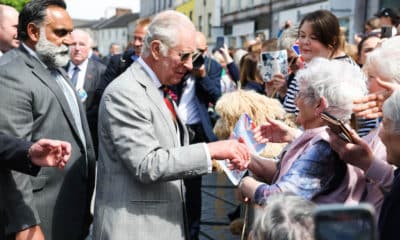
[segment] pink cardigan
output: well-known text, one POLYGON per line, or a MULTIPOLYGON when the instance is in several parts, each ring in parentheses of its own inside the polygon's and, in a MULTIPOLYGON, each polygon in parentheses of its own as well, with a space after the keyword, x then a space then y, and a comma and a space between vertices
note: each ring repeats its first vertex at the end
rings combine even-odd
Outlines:
POLYGON ((376 212, 377 219, 379 216, 384 196, 383 192, 389 191, 393 181, 394 177, 394 171, 395 167, 389 164, 386 160, 386 148, 382 142, 378 135, 381 128, 378 128, 373 130, 367 135, 363 138, 369 145, 372 149, 375 159, 371 164, 369 168, 365 173, 367 181, 366 185, 367 187, 367 194, 363 200, 374 205, 376 212))

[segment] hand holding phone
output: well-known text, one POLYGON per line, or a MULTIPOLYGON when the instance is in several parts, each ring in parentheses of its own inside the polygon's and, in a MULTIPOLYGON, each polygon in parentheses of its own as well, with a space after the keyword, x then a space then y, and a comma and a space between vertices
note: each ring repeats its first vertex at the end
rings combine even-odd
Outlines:
POLYGON ((218 36, 216 40, 216 50, 218 50, 224 47, 224 37, 222 36, 218 36))
POLYGON ((350 131, 345 125, 344 123, 333 116, 325 112, 322 112, 320 115, 321 119, 323 119, 327 124, 330 129, 341 138, 345 141, 351 143, 353 143, 354 142, 351 136, 350 131))
POLYGON ((381 29, 381 38, 391 38, 393 34, 392 26, 382 26, 381 29))

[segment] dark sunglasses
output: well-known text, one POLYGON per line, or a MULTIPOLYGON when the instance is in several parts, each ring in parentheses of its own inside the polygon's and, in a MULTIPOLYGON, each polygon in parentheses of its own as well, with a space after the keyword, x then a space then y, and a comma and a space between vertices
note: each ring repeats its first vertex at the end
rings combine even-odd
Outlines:
POLYGON ((180 52, 178 53, 181 61, 183 63, 187 62, 193 55, 195 53, 191 52, 180 52))

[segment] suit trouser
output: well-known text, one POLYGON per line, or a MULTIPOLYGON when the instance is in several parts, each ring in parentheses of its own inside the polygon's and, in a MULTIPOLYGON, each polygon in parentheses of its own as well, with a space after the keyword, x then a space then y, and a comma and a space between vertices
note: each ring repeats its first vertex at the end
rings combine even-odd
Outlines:
MULTIPOLYGON (((189 231, 191 239, 197 239, 200 231, 201 211, 202 200, 201 197, 201 189, 202 179, 201 175, 196 177, 187 179, 184 179, 185 188, 186 188, 185 198, 188 221, 189 231)), ((200 123, 198 124, 187 125, 189 133, 190 139, 190 144, 198 143, 207 141, 204 131, 200 123)))

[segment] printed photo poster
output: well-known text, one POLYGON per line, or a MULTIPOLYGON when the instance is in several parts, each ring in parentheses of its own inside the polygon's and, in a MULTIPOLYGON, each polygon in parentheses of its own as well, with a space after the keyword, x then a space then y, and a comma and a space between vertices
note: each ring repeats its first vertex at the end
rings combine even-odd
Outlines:
MULTIPOLYGON (((240 117, 235 126, 230 138, 233 139, 237 139, 242 138, 249 149, 252 155, 259 155, 263 151, 267 144, 260 144, 255 141, 252 131, 255 127, 249 115, 245 113, 240 116, 240 117)), ((248 170, 239 171, 241 170, 230 170, 227 161, 217 161, 231 182, 236 186, 237 186, 247 171, 248 170)))
POLYGON ((277 73, 281 73, 286 76, 288 73, 287 50, 281 50, 279 51, 272 51, 262 52, 260 55, 260 72, 263 78, 264 82, 269 82, 267 81, 271 80, 272 76, 277 73))

